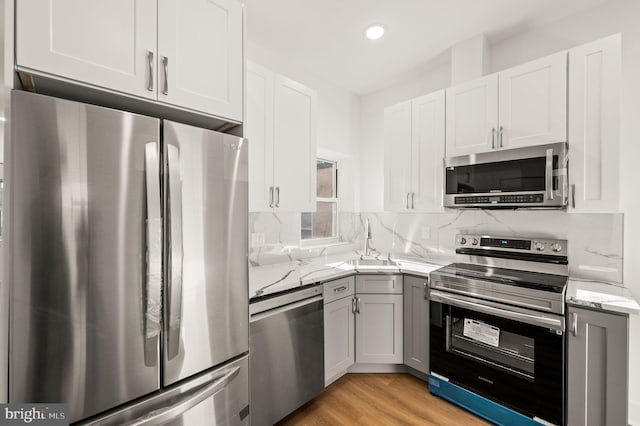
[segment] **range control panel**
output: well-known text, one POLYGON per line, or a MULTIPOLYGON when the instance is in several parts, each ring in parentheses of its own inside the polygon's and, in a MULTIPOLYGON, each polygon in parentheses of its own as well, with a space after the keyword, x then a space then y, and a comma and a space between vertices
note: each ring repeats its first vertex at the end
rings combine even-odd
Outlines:
POLYGON ((504 251, 510 252, 553 255, 554 256, 567 256, 567 240, 531 238, 503 237, 499 237, 483 235, 463 234, 459 234, 456 238, 456 249, 467 248, 504 251))

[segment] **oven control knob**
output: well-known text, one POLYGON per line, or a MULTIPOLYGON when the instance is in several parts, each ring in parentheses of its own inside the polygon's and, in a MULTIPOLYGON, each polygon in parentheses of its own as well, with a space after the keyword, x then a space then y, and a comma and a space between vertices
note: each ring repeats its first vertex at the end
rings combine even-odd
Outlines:
POLYGON ((478 245, 478 239, 476 238, 472 238, 471 243, 473 245, 478 245))
POLYGON ((537 251, 543 251, 545 248, 545 243, 543 242, 535 242, 534 246, 537 251))
POLYGON ((465 237, 461 237, 458 239, 458 243, 461 245, 467 244, 466 243, 467 241, 465 237))
POLYGON ((553 243, 550 248, 555 252, 560 252, 562 250, 562 246, 561 245, 557 243, 553 243))

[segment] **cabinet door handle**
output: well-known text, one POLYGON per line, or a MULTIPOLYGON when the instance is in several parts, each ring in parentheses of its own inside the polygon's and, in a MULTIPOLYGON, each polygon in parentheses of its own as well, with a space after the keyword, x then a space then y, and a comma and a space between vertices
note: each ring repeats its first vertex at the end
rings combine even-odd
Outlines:
POLYGON ((280 200, 280 189, 281 188, 277 187, 275 189, 275 207, 277 208, 281 207, 279 206, 280 200))
POLYGON ((411 199, 411 208, 414 209, 415 209, 415 194, 416 193, 412 192, 411 199))
POLYGON ((164 74, 164 81, 162 93, 165 95, 168 95, 168 58, 165 56, 163 56, 162 59, 164 74))
POLYGON ((494 126, 491 130, 491 148, 494 149, 495 149, 495 136, 496 130, 494 126))
POLYGON ((357 302, 355 297, 353 298, 352 299, 352 312, 353 314, 357 313, 357 302))
POLYGON ((571 184, 571 200, 572 208, 574 208, 576 207, 575 190, 575 184, 571 184))
POLYGON ((428 282, 424 282, 423 287, 424 285, 424 292, 423 294, 424 300, 428 300, 428 291, 429 287, 428 286, 428 282))
POLYGON ((347 287, 346 286, 343 286, 333 289, 334 292, 341 292, 347 289, 347 287))
POLYGON ((148 69, 147 90, 149 91, 153 91, 154 89, 154 76, 153 78, 154 70, 153 64, 154 60, 154 52, 151 51, 147 51, 147 63, 148 69))
POLYGON ((360 308, 360 304, 361 300, 360 298, 356 298, 356 313, 359 314, 361 313, 360 308))
POLYGON ((410 194, 408 191, 406 194, 406 209, 409 209, 409 202, 410 194))
POLYGON ((502 148, 503 146, 503 126, 500 126, 499 131, 499 148, 502 148))
POLYGON ((574 312, 573 314, 572 312, 572 332, 574 336, 578 336, 578 314, 574 312))
POLYGON ((274 207, 274 187, 272 186, 270 186, 269 189, 270 194, 269 199, 269 207, 272 208, 274 207))

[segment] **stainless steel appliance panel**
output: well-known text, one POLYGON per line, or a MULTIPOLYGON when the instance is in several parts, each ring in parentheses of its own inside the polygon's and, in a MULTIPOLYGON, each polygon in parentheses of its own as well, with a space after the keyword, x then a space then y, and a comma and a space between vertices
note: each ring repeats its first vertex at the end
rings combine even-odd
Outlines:
POLYGON ((230 364, 200 375, 173 387, 162 393, 142 400, 108 415, 85 422, 77 426, 115 426, 126 425, 149 426, 154 425, 187 426, 209 425, 240 426, 249 424, 249 405, 248 394, 249 378, 248 357, 246 356, 230 364))
POLYGON ((68 404, 70 421, 81 419, 159 389, 159 276, 148 276, 159 270, 159 251, 152 265, 147 259, 147 239, 152 239, 160 249, 159 218, 148 218, 150 212, 159 212, 159 120, 118 111, 17 91, 12 92, 13 129, 10 181, 13 190, 10 202, 12 235, 10 259, 11 298, 9 402, 63 402, 68 404), (148 170, 155 171, 156 181, 149 182, 146 178, 148 170))
POLYGON ((324 388, 324 324, 322 295, 313 297, 252 315, 250 327, 251 341, 251 356, 250 363, 251 375, 250 392, 252 426, 272 425, 320 393, 324 388))
POLYGON ((165 253, 166 257, 164 302, 165 334, 163 385, 168 385, 221 363, 248 350, 248 268, 247 264, 248 218, 247 142, 240 138, 164 120, 163 127, 165 162, 165 253))

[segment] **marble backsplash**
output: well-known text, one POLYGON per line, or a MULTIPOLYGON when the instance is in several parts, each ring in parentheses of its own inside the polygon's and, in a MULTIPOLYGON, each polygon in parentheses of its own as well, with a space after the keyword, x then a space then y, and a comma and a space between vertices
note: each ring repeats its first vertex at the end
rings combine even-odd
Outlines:
POLYGON ((328 246, 300 247, 300 213, 249 213, 250 250, 250 267, 293 262, 321 262, 327 258, 342 254, 353 256, 362 252, 366 220, 370 221, 374 246, 381 255, 420 261, 436 264, 446 264, 455 260, 455 238, 458 233, 472 233, 514 237, 555 238, 568 240, 569 274, 574 279, 595 280, 622 285, 623 214, 577 214, 556 210, 453 210, 441 213, 339 213, 339 242, 328 246))

